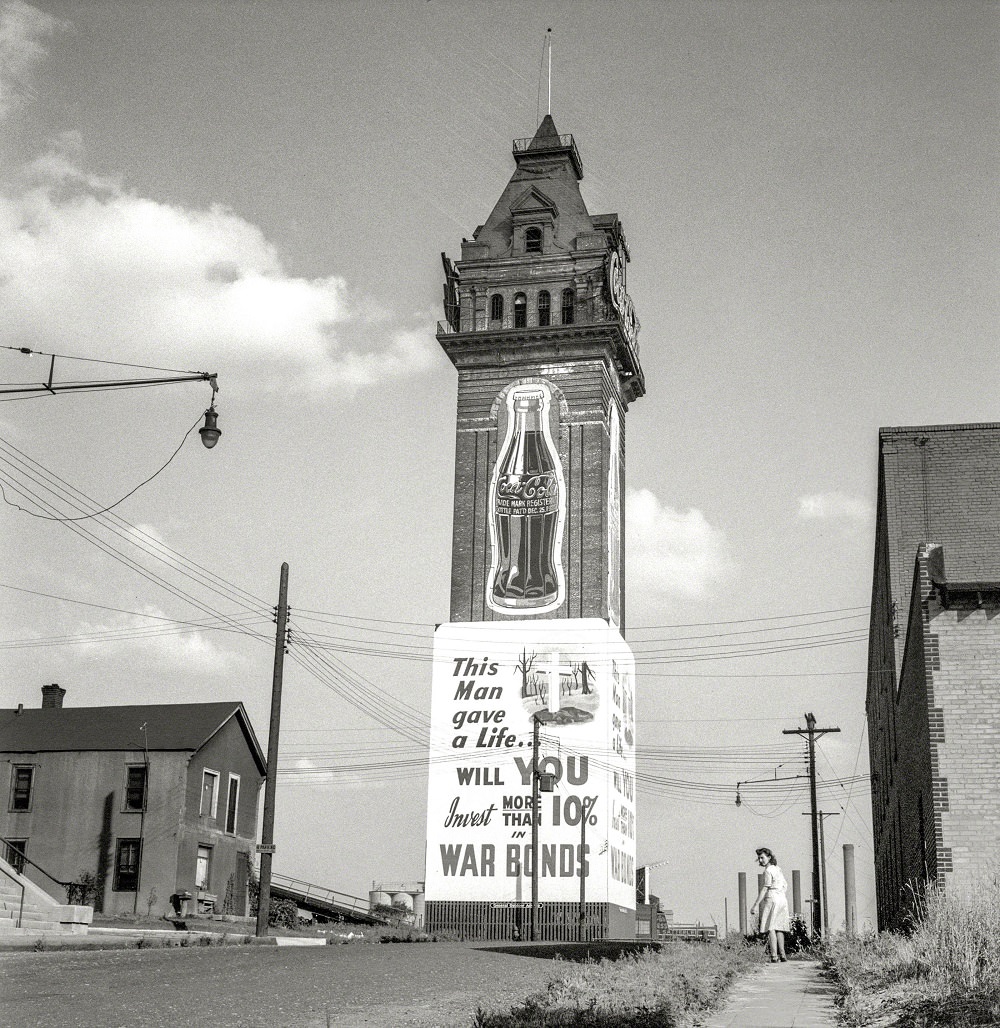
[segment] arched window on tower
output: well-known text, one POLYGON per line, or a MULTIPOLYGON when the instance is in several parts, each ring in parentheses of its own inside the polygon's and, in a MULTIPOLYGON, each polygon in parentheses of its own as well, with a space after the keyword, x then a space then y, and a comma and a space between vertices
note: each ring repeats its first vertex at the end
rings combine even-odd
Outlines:
POLYGON ((517 293, 514 298, 513 304, 514 316, 514 328, 520 328, 526 327, 527 323, 527 306, 526 295, 523 293, 517 293))
POLYGON ((573 289, 564 289, 562 293, 561 314, 561 320, 562 324, 574 324, 574 318, 575 296, 573 289))
POLYGON ((490 303, 490 322, 497 321, 502 323, 504 312, 504 300, 502 295, 498 294, 494 294, 491 298, 490 303))
POLYGON ((538 325, 543 327, 550 325, 551 317, 551 302, 550 293, 545 290, 541 290, 538 296, 538 325))
POLYGON ((525 252, 530 253, 542 253, 542 230, 537 227, 528 227, 525 231, 525 252))

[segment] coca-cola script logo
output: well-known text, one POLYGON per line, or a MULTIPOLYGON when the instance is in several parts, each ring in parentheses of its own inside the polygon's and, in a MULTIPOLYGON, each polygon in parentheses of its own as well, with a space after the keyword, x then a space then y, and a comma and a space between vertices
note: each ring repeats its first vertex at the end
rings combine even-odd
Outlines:
POLYGON ((495 502, 495 511, 515 514, 544 514, 553 512, 558 508, 559 494, 559 486, 557 478, 553 471, 529 476, 509 475, 500 475, 497 480, 495 502))
POLYGON ((553 472, 529 476, 507 475, 500 476, 497 486, 498 496, 512 496, 525 499, 549 496, 553 494, 557 497, 558 491, 558 482, 553 472))

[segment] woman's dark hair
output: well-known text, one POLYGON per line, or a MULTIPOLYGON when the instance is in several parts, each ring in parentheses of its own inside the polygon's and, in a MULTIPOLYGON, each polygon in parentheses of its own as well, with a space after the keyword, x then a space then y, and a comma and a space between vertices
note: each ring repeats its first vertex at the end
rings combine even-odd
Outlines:
POLYGON ((757 855, 764 854, 768 857, 768 863, 772 865, 777 865, 777 860, 772 851, 766 847, 761 847, 755 851, 757 855))

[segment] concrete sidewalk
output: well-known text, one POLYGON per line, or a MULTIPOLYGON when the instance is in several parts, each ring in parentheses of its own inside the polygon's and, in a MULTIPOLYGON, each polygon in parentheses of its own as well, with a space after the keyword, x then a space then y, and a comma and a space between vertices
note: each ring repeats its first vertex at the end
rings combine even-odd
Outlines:
POLYGON ((736 985, 724 1010, 704 1023, 704 1028, 834 1028, 837 1024, 837 1009, 834 1003, 835 987, 822 976, 818 962, 797 960, 784 963, 766 964, 760 972, 742 980, 736 985))

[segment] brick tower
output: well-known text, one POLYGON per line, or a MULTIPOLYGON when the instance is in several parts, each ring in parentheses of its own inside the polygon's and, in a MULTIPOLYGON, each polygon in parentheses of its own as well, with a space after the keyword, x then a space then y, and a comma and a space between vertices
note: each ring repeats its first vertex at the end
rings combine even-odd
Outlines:
POLYGON ((548 114, 532 139, 514 140, 515 173, 486 221, 462 245, 462 257, 456 266, 446 258, 446 317, 436 337, 458 370, 457 437, 451 596, 451 621, 495 620, 532 613, 524 608, 498 609, 486 593, 492 562, 488 495, 509 412, 506 396, 517 386, 542 385, 550 392, 549 418, 566 488, 561 560, 564 579, 563 602, 539 615, 557 618, 599 617, 624 628, 623 539, 624 412, 645 391, 638 351, 638 322, 626 290, 627 244, 617 214, 590 215, 579 190, 583 167, 572 135, 560 135, 548 114))
POLYGON ((431 720, 425 912, 428 929, 486 938, 602 939, 635 937, 635 664, 624 638, 623 536, 624 414, 645 389, 638 354, 638 323, 626 288, 627 246, 617 214, 590 215, 581 195, 582 163, 572 136, 560 134, 547 115, 532 138, 513 142, 514 174, 485 223, 463 242, 460 261, 445 257, 445 316, 436 336, 458 372, 457 435, 450 621, 435 632, 431 720))

